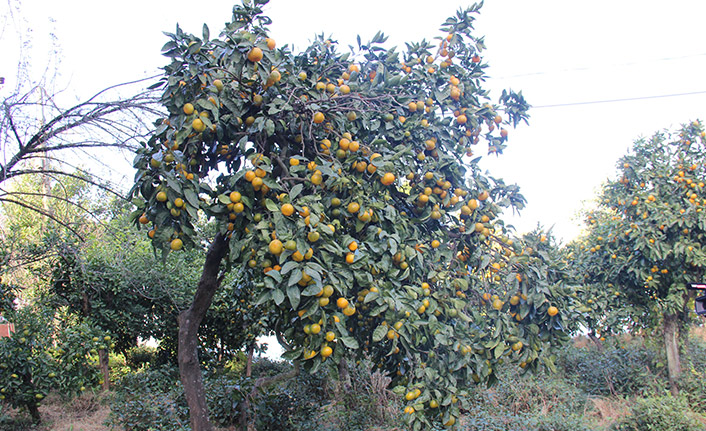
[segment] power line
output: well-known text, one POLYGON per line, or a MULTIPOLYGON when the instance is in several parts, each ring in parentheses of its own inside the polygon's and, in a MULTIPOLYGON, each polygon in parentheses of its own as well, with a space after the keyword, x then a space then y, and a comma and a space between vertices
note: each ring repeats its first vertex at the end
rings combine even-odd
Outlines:
POLYGON ((656 58, 646 60, 621 63, 606 64, 602 64, 598 67, 594 66, 581 66, 570 68, 552 70, 544 71, 528 72, 510 75, 495 77, 491 78, 499 80, 514 78, 547 75, 568 73, 569 72, 581 72, 595 70, 600 70, 604 71, 607 69, 622 67, 638 66, 640 65, 653 63, 674 61, 706 56, 706 53, 697 53, 699 54, 694 54, 679 56, 656 58))
POLYGON ((706 94, 706 90, 704 91, 698 91, 692 92, 661 95, 644 96, 638 97, 615 99, 598 100, 594 101, 574 102, 555 104, 532 106, 533 109, 563 107, 596 104, 611 103, 632 101, 653 99, 686 96, 702 94, 706 94))

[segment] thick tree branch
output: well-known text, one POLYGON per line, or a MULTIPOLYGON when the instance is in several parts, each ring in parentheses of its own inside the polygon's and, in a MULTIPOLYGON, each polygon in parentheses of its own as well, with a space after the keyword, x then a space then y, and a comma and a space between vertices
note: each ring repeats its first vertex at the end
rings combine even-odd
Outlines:
POLYGON ((5 110, 6 116, 10 125, 12 131, 17 141, 19 149, 21 150, 25 147, 24 146, 23 142, 20 136, 14 123, 14 121, 12 115, 8 106, 4 103, 5 110))
POLYGON ((295 361, 293 364, 293 369, 287 372, 278 374, 274 376, 268 377, 262 377, 257 379, 254 385, 253 389, 251 393, 251 397, 255 396, 257 390, 263 389, 281 382, 295 377, 299 375, 300 371, 300 367, 299 362, 295 361))

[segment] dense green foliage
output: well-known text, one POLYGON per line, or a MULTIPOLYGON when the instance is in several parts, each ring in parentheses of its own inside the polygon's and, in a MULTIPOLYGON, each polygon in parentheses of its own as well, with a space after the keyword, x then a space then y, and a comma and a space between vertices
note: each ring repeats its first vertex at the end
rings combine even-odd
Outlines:
POLYGON ((671 317, 673 334, 690 327, 688 282, 703 279, 706 262, 705 136, 699 121, 637 141, 618 164, 618 178, 604 184, 595 210, 586 214, 587 234, 562 249, 541 229, 516 238, 502 219, 503 212, 525 206, 518 188, 480 169, 481 152, 499 156, 508 144, 508 129, 529 118, 523 95, 506 90, 494 104, 484 88, 483 38, 473 32, 477 4, 447 19, 436 40, 408 44, 404 50, 386 47, 382 32, 346 52, 329 38, 317 37, 302 53, 278 46, 269 34, 261 0, 234 7, 233 19, 219 37, 185 34, 178 26, 162 49, 170 61, 158 87, 166 113, 135 155, 136 178, 129 203, 108 199, 76 175, 61 183, 30 175, 13 184, 6 196, 22 197, 31 206, 3 206, 3 235, 0 239, 0 312, 18 328, 12 337, 0 339, 0 428, 11 429, 25 423, 8 419, 8 407, 40 420, 39 408, 52 392, 67 400, 99 387, 98 352, 118 351, 111 359, 116 387, 110 394, 110 428, 141 431, 189 429, 189 412, 177 369, 177 317, 192 301, 210 243, 227 245, 216 294, 199 329, 199 352, 211 422, 229 429, 246 420, 259 431, 294 430, 350 431, 400 429, 527 430, 697 431, 706 423, 706 343, 695 338, 662 352, 654 338, 620 339, 611 334, 652 334, 671 317), (286 344, 285 362, 255 361, 253 376, 244 376, 244 352, 266 333, 276 333, 286 344), (558 348, 586 327, 596 346, 558 348), (51 221, 37 217, 47 205, 38 189, 52 196, 51 221), (295 369, 303 372, 269 386, 261 382, 295 369), (683 376, 673 373, 674 354, 684 353, 683 376), (620 414, 606 417, 598 402, 612 403, 620 414), (160 341, 157 348, 137 345, 148 337, 160 341), (678 376, 682 397, 669 396, 675 392, 678 376), (133 224, 148 231, 146 236, 132 229, 133 224))
POLYGON ((452 428, 465 402, 464 382, 493 382, 495 365, 504 357, 534 371, 543 364, 552 367, 552 351, 566 339, 571 302, 560 283, 544 279, 547 263, 513 239, 500 216, 504 209, 519 209, 525 204, 518 188, 481 171, 478 153, 501 154, 508 141, 508 129, 527 119, 528 106, 521 94, 504 90, 494 105, 484 89, 483 39, 472 31, 479 4, 463 9, 442 23, 440 35, 432 42, 408 43, 403 50, 385 46, 382 32, 347 52, 333 41, 319 36, 301 53, 278 47, 268 33, 269 18, 263 15, 264 0, 257 0, 233 7, 233 19, 216 39, 205 26, 201 36, 186 34, 179 27, 162 49, 170 60, 160 86, 168 116, 156 123, 156 132, 135 157, 136 179, 132 193, 137 209, 133 215, 136 225, 146 227, 154 245, 166 258, 170 252, 202 248, 197 224, 204 216, 216 223, 219 232, 209 241, 228 245, 226 268, 241 270, 251 295, 265 308, 264 319, 254 318, 240 332, 255 335, 265 330, 278 332, 291 348, 285 355, 311 372, 368 356, 392 379, 391 384, 406 397, 407 422, 417 431, 444 424, 452 428))
POLYGON ((704 424, 693 417, 689 415, 689 407, 683 399, 666 396, 658 396, 640 399, 637 399, 630 409, 630 416, 626 417, 612 428, 617 431, 699 431, 704 429, 704 424))
POLYGON ((39 421, 38 408, 50 391, 55 391, 66 398, 70 398, 99 383, 100 375, 96 362, 98 349, 109 350, 111 337, 98 329, 75 321, 72 317, 49 309, 28 306, 16 311, 5 312, 5 316, 15 324, 16 331, 12 337, 0 338, 0 399, 12 406, 28 410, 35 421, 39 421))
POLYGON ((706 263, 706 252, 703 248, 706 238, 706 213, 702 209, 706 203, 705 185, 706 173, 706 144, 703 124, 694 121, 674 132, 666 131, 635 141, 631 151, 617 162, 617 178, 607 181, 598 197, 597 208, 586 215, 587 236, 573 243, 572 263, 577 267, 587 289, 582 296, 585 312, 594 317, 592 328, 600 333, 617 333, 636 327, 653 327, 659 324, 663 314, 683 314, 688 297, 686 284, 702 280, 706 263))
MULTIPOLYGON (((696 391, 682 398, 666 396, 668 384, 657 340, 625 337, 607 339, 602 351, 585 339, 565 348, 557 357, 557 373, 521 374, 519 368, 504 364, 497 370, 499 381, 490 388, 474 386, 468 408, 460 418, 461 429, 468 431, 512 431, 516 430, 577 431, 639 430, 668 431, 674 429, 692 430, 697 420, 706 423, 700 404, 704 393, 696 391)), ((336 386, 323 376, 304 374, 258 393, 248 410, 250 419, 258 431, 287 429, 292 430, 359 431, 372 429, 397 430, 400 422, 399 400, 386 388, 385 377, 370 368, 370 363, 363 362, 351 370, 351 387, 344 392, 337 392, 336 386)), ((140 424, 144 427, 181 430, 186 419, 185 401, 180 397, 175 370, 148 369, 121 381, 112 404, 112 424, 140 424), (137 400, 154 400, 143 407, 137 400)), ((207 377, 208 397, 215 422, 225 427, 238 423, 242 396, 252 390, 252 381, 238 372, 221 373, 207 377)), ((254 363, 254 378, 277 375, 292 369, 290 364, 259 360, 254 363)), ((685 360, 698 364, 702 362, 706 344, 702 338, 692 337, 685 360)), ((694 375, 694 383, 701 377, 694 375)))

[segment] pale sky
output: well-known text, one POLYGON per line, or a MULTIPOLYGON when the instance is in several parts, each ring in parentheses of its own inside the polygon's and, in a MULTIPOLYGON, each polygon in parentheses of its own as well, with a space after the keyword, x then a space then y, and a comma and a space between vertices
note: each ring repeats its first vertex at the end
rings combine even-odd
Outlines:
MULTIPOLYGON (((529 126, 523 125, 510 133, 509 147, 505 154, 484 164, 494 176, 519 184, 529 204, 519 219, 512 220, 521 232, 532 228, 538 223, 551 228, 567 242, 579 233, 578 222, 573 219, 585 201, 590 201, 603 180, 613 175, 616 161, 636 138, 698 118, 706 121, 706 25, 706 2, 691 0, 654 1, 650 0, 487 0, 476 22, 477 35, 485 35, 487 50, 483 57, 489 64, 487 84, 495 101, 504 87, 522 91, 532 108, 529 126), (617 99, 638 99, 611 103, 580 104, 617 99), (657 98, 647 97, 700 92, 691 95, 657 98)), ((110 2, 90 0, 23 0, 18 14, 16 0, 5 0, 0 7, 0 52, 4 52, 0 72, 7 80, 0 98, 14 85, 17 52, 16 25, 32 29, 33 49, 24 51, 30 54, 35 77, 45 70, 48 32, 55 34, 60 51, 59 83, 67 99, 90 95, 106 86, 155 74, 168 60, 160 55, 160 48, 167 40, 162 31, 173 31, 178 21, 184 30, 200 35, 203 22, 208 23, 213 37, 230 17, 233 2, 216 0, 206 2, 149 0, 110 2)), ((357 34, 367 41, 380 29, 390 36, 389 45, 435 37, 443 20, 470 3, 449 0, 423 1, 358 0, 354 2, 273 0, 265 7, 273 22, 270 33, 279 45, 289 44, 302 49, 315 34, 322 33, 345 45, 354 43, 357 34)))

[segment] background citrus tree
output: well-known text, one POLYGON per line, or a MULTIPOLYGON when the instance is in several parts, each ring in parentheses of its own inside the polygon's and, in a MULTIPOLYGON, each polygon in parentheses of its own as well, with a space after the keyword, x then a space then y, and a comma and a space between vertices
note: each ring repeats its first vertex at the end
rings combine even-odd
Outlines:
POLYGON ((136 156, 135 223, 146 227, 154 245, 166 258, 170 252, 202 247, 196 227, 204 215, 218 227, 209 245, 193 304, 179 316, 179 365, 194 430, 210 429, 197 353, 198 329, 227 270, 241 271, 258 303, 267 307, 264 323, 290 347, 285 356, 312 373, 326 367, 345 381, 346 360, 367 356, 393 377, 393 386, 405 397, 408 423, 416 430, 442 424, 453 428, 470 384, 494 381, 494 365, 509 358, 530 369, 539 366, 538 357, 564 338, 569 299, 560 283, 548 283, 531 251, 510 238, 500 215, 504 208, 521 208, 525 202, 517 187, 482 173, 475 153, 501 153, 507 142, 508 128, 526 119, 527 104, 519 93, 503 92, 498 105, 490 104, 483 86, 482 39, 471 35, 477 4, 446 20, 436 41, 409 43, 404 51, 385 47, 382 33, 344 53, 333 40, 318 37, 300 54, 278 46, 265 29, 270 20, 260 10, 265 0, 234 7, 233 19, 218 39, 212 39, 206 26, 200 38, 177 29, 163 49, 172 62, 165 68, 162 102, 169 113, 136 156))
POLYGON ((687 283, 703 281, 706 258, 703 248, 706 219, 703 210, 706 200, 704 194, 705 155, 703 126, 698 121, 684 126, 676 132, 660 132, 650 138, 636 140, 630 152, 619 160, 617 179, 606 182, 598 199, 598 208, 586 216, 588 235, 575 245, 577 267, 582 269, 586 290, 583 305, 589 315, 593 315, 598 330, 608 333, 643 327, 661 327, 663 332, 672 392, 676 393, 681 368, 679 356, 679 326, 688 321, 690 296, 686 288, 687 283))
POLYGON ((99 349, 109 350, 111 337, 98 329, 87 324, 81 324, 60 311, 39 306, 26 306, 16 311, 11 300, 17 292, 17 287, 2 283, 0 287, 0 296, 4 299, 0 305, 0 313, 15 324, 16 331, 9 337, 0 338, 0 401, 28 412, 35 423, 41 422, 40 407, 43 399, 53 390, 58 391, 64 398, 69 399, 96 385, 101 377, 100 371, 97 366, 99 349))

